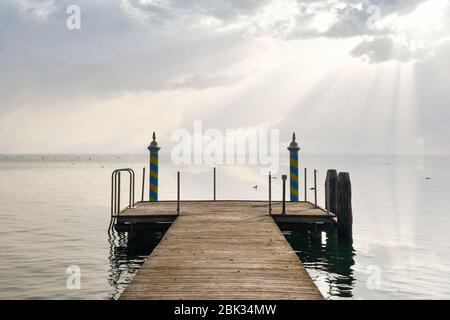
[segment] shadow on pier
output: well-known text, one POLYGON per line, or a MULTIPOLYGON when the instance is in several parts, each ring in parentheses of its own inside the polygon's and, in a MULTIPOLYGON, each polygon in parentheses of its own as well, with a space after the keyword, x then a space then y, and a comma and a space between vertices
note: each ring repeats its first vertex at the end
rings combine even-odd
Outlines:
POLYGON ((339 239, 337 230, 328 230, 317 235, 311 227, 306 225, 298 225, 294 227, 287 225, 278 224, 287 240, 290 244, 319 288, 327 299, 352 298, 355 281, 353 271, 355 251, 351 239, 345 240, 339 239))
POLYGON ((161 227, 135 233, 130 238, 126 232, 109 231, 108 235, 109 247, 109 257, 110 267, 109 271, 108 282, 112 290, 106 299, 118 299, 120 294, 127 286, 137 271, 161 240, 168 229, 170 225, 161 225, 161 227))

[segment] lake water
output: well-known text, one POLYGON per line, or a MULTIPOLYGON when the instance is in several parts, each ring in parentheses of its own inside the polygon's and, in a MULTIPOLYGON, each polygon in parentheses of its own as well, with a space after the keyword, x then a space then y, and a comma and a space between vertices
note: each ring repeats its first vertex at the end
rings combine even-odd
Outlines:
MULTIPOLYGON (((144 241, 128 243, 126 237, 107 233, 110 211, 110 183, 112 169, 130 167, 136 170, 136 198, 140 199, 141 171, 147 165, 147 155, 0 155, 0 232, 1 236, 0 261, 0 299, 115 299, 165 232, 163 230, 147 234, 144 241), (74 265, 81 268, 81 289, 66 289, 67 268, 74 265)), ((333 233, 324 236, 321 243, 312 243, 305 230, 283 230, 284 234, 303 261, 308 271, 324 295, 330 299, 350 298, 357 299, 449 299, 450 293, 450 156, 312 155, 300 154, 300 166, 318 170, 318 186, 319 204, 323 205, 323 185, 327 168, 350 172, 353 192, 354 234, 353 243, 338 243, 333 233)), ((206 166, 174 166, 166 155, 161 155, 160 176, 160 199, 174 199, 176 195, 176 170, 180 170, 182 199, 208 199, 212 197, 211 168, 206 166)), ((217 194, 219 199, 267 199, 266 177, 260 175, 259 168, 254 166, 218 166, 217 194)), ((274 199, 281 196, 281 178, 273 181, 274 199)), ((286 160, 281 165, 282 173, 289 171, 286 160)))

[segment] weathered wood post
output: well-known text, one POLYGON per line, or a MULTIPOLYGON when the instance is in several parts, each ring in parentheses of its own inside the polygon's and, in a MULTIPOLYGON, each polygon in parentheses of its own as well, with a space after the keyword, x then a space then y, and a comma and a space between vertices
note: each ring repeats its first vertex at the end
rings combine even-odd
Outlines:
POLYGON ((351 194, 351 183, 349 173, 345 172, 340 172, 337 177, 337 184, 336 209, 336 214, 338 221, 338 231, 340 237, 348 238, 352 238, 352 227, 353 219, 352 215, 351 194))
POLYGON ((310 235, 311 243, 314 245, 321 245, 322 241, 322 233, 320 229, 317 224, 318 223, 314 223, 311 230, 310 231, 310 235))
POLYGON ((327 211, 332 213, 336 213, 336 191, 337 175, 337 171, 333 169, 329 169, 327 173, 325 184, 325 207, 327 211))

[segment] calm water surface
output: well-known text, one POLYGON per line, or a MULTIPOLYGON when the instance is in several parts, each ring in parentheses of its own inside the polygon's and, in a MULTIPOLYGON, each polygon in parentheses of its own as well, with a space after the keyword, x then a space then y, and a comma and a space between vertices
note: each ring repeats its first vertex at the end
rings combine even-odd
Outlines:
MULTIPOLYGON (((107 299, 116 298, 163 235, 164 230, 147 233, 143 240, 128 241, 125 235, 107 235, 110 210, 110 175, 113 168, 128 167, 135 169, 139 178, 142 169, 147 163, 147 155, 81 155, 0 155, 0 231, 2 243, 0 254, 0 298, 27 299, 107 299), (81 268, 81 290, 68 290, 66 268, 74 264, 81 268)), ((330 168, 350 172, 353 191, 354 233, 353 243, 339 243, 334 233, 323 234, 321 242, 311 241, 307 230, 282 230, 286 237, 301 258, 320 290, 328 299, 383 299, 450 298, 450 156, 372 156, 350 155, 312 155, 302 154, 300 160, 303 166, 318 169, 318 191, 320 204, 323 204, 323 186, 326 170, 330 168)), ((160 199, 174 199, 176 190, 176 170, 182 171, 182 199, 207 199, 212 197, 211 168, 204 166, 172 166, 167 156, 162 155, 160 173, 160 199)), ((252 166, 224 166, 218 168, 218 199, 265 199, 267 194, 266 177, 260 175, 259 168, 252 166), (258 184, 257 192, 253 187, 258 184)), ((281 195, 280 178, 273 184, 273 195, 281 195)), ((280 174, 288 171, 288 164, 282 162, 280 174)), ((135 188, 140 191, 140 177, 135 188)))

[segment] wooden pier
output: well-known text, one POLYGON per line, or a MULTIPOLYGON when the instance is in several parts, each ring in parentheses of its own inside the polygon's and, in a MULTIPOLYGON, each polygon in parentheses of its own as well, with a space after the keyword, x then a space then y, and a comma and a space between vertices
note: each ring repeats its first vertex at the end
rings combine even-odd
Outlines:
POLYGON ((323 297, 275 222, 302 222, 320 224, 335 224, 335 216, 308 202, 286 202, 286 214, 281 214, 281 202, 272 202, 272 215, 268 212, 269 205, 267 201, 181 201, 179 215, 177 215, 177 201, 161 201, 157 202, 140 202, 133 208, 123 210, 116 217, 115 229, 131 231, 143 224, 173 223, 165 236, 144 263, 119 299, 218 299, 322 299, 323 297))

